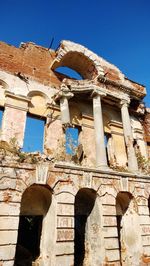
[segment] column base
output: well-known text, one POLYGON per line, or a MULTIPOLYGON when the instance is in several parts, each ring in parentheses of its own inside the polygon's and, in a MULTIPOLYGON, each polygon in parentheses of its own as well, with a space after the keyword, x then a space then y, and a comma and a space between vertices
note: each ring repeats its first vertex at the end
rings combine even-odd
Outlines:
POLYGON ((106 165, 99 165, 95 167, 97 168, 96 169, 104 171, 110 171, 111 169, 106 165))
POLYGON ((139 174, 140 173, 139 169, 132 169, 128 168, 128 171, 134 174, 139 174))

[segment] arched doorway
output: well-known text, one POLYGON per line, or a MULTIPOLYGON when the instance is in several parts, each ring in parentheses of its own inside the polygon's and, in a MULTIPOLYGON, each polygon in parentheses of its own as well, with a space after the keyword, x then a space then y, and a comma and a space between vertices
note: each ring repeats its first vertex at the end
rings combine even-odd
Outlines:
POLYGON ((141 231, 138 213, 138 209, 135 200, 131 194, 127 192, 119 192, 116 198, 116 204, 117 224, 118 238, 118 242, 120 257, 120 264, 123 266, 130 266, 134 265, 137 266, 140 264, 140 260, 142 252, 142 246, 141 231))
POLYGON ((85 244, 86 234, 86 227, 87 219, 91 212, 93 208, 95 203, 96 195, 95 191, 90 189, 84 188, 82 189, 80 189, 76 196, 75 201, 75 266, 82 266, 85 256, 86 249, 85 251, 86 242, 85 244))
POLYGON ((79 266, 86 265, 86 266, 93 265, 93 266, 100 265, 101 262, 102 264, 102 257, 101 259, 102 254, 101 250, 102 246, 101 225, 101 218, 100 211, 101 207, 99 202, 99 198, 96 192, 92 189, 86 188, 81 188, 76 195, 75 200, 75 255, 74 264, 75 266, 79 266))
POLYGON ((41 247, 41 240, 43 232, 43 221, 47 214, 49 210, 51 204, 52 198, 52 193, 47 187, 38 185, 32 185, 31 187, 27 188, 23 194, 21 202, 20 216, 18 233, 18 237, 16 250, 15 261, 15 266, 31 266, 33 262, 35 262, 41 254, 40 245, 41 247))

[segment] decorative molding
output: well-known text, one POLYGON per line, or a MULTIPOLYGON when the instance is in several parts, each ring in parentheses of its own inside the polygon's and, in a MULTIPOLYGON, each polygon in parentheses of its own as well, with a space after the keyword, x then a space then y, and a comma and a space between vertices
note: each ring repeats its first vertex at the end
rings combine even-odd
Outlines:
POLYGON ((135 98, 139 99, 143 98, 146 94, 145 89, 145 87, 143 87, 143 92, 140 91, 133 88, 134 87, 129 87, 119 83, 111 80, 107 78, 102 75, 99 75, 98 80, 100 83, 108 85, 111 85, 118 88, 119 90, 124 92, 129 95, 133 95, 135 98))
POLYGON ((65 98, 69 99, 73 97, 74 95, 71 91, 67 90, 60 90, 58 93, 53 96, 55 102, 56 101, 57 101, 61 99, 61 98, 65 98))
POLYGON ((100 87, 94 85, 92 86, 91 87, 92 91, 91 96, 92 98, 96 96, 105 97, 107 95, 106 90, 100 87))
POLYGON ((26 108, 14 105, 13 104, 5 103, 5 105, 3 106, 7 107, 19 110, 23 111, 28 112, 28 107, 26 108))
POLYGON ((57 103, 56 105, 50 103, 46 103, 46 107, 51 109, 52 110, 60 111, 60 107, 57 103))
POLYGON ((46 163, 42 162, 43 163, 38 163, 36 166, 36 184, 46 184, 48 175, 49 165, 50 164, 46 163))
POLYGON ((120 128, 124 129, 123 128, 122 122, 114 121, 116 120, 111 120, 108 124, 110 127, 113 126, 120 128))
POLYGON ((4 89, 5 90, 9 88, 9 86, 5 81, 0 78, 0 88, 1 86, 3 90, 4 89))
POLYGON ((138 128, 133 128, 134 132, 136 133, 143 134, 143 130, 138 128))
POLYGON ((28 110, 28 106, 31 101, 31 99, 32 98, 21 95, 17 95, 8 91, 5 91, 6 101, 4 105, 6 107, 8 107, 20 110, 25 111, 27 112, 28 110), (15 102, 16 101, 18 102, 15 102))
POLYGON ((94 126, 92 126, 84 123, 80 126, 84 127, 94 129, 94 126))
POLYGON ((82 113, 82 118, 89 119, 87 120, 92 120, 93 121, 94 120, 93 116, 87 115, 89 114, 82 113))
POLYGON ((28 102, 28 103, 32 100, 30 99, 32 98, 28 97, 21 95, 17 95, 11 92, 7 91, 5 91, 5 96, 8 97, 22 101, 28 102))
POLYGON ((111 130, 111 134, 117 135, 120 136, 124 136, 124 134, 113 130, 111 130))

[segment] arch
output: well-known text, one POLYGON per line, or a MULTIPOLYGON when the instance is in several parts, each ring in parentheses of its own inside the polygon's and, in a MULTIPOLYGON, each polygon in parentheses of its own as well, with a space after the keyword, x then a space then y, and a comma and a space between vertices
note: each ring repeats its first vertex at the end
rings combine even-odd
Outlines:
POLYGON ((42 261, 43 264, 46 257, 50 263, 51 255, 49 249, 54 246, 55 242, 55 238, 52 242, 51 237, 47 235, 48 228, 51 226, 52 230, 55 231, 55 222, 53 221, 55 218, 55 213, 51 214, 52 198, 52 192, 47 186, 39 185, 34 184, 27 188, 24 192, 22 196, 20 211, 20 215, 19 224, 17 245, 16 250, 15 261, 16 265, 20 265, 19 263, 25 263, 21 265, 27 265, 25 266, 31 265, 32 262, 42 261))
POLYGON ((9 87, 7 83, 1 79, 0 80, 0 87, 4 89, 4 90, 8 90, 9 87))
POLYGON ((140 264, 140 260, 142 253, 142 245, 141 230, 139 218, 138 213, 138 207, 136 202, 134 198, 131 193, 127 192, 120 192, 117 194, 116 201, 116 211, 118 238, 118 242, 120 258, 121 265, 138 265, 140 264), (138 231, 138 236, 137 234, 138 231))
POLYGON ((25 190, 22 196, 21 207, 20 211, 20 215, 41 215, 45 216, 48 210, 51 203, 51 192, 48 187, 37 185, 32 185, 25 190))
POLYGON ((48 103, 49 98, 46 94, 38 90, 34 90, 30 91, 27 95, 27 97, 32 97, 38 95, 42 96, 48 103))
POLYGON ((127 210, 129 206, 129 204, 131 200, 133 197, 131 193, 127 192, 120 192, 117 194, 116 201, 116 209, 117 215, 122 215, 120 216, 124 215, 127 210))
POLYGON ((60 181, 56 181, 55 185, 53 187, 55 195, 57 195, 61 193, 67 193, 71 194, 75 196, 77 192, 77 188, 78 189, 75 184, 72 180, 68 180, 64 181, 65 180, 58 180, 60 181))
POLYGON ((42 92, 38 91, 30 91, 27 96, 31 98, 31 102, 29 104, 29 113, 41 116, 42 117, 46 115, 47 108, 46 104, 48 103, 49 99, 47 95, 42 92))
MULTIPOLYGON (((54 191, 55 195, 65 191, 71 193, 72 195, 76 195, 77 191, 77 189, 72 180, 70 184, 70 182, 62 180, 57 181, 57 179, 53 179, 53 176, 51 172, 50 177, 48 174, 46 178, 45 177, 45 181, 44 185, 50 189, 52 191, 54 191), (53 181, 53 182, 50 180, 51 178, 53 181)), ((15 181, 15 186, 17 191, 21 192, 23 196, 23 194, 28 188, 33 186, 36 185, 41 185, 41 180, 39 180, 39 177, 36 171, 32 172, 24 180, 24 175, 21 175, 17 180, 18 182, 15 181)), ((0 178, 0 185, 1 183, 1 179, 4 178, 9 178, 9 176, 4 176, 0 178)), ((11 180, 10 179, 11 184, 13 184, 11 180)), ((43 164, 48 164, 43 162, 43 164)), ((44 172, 43 173, 44 175, 44 172)), ((2 181, 3 183, 3 180, 2 181)), ((8 185, 8 182, 7 183, 8 185)))
POLYGON ((65 197, 65 202, 70 203, 68 204, 73 203, 74 203, 74 194, 73 194, 69 191, 63 190, 65 191, 62 191, 56 195, 58 203, 59 202, 63 202, 64 200, 65 197))
POLYGON ((100 264, 103 260, 101 255, 105 253, 102 250, 103 244, 102 246, 101 221, 101 215, 102 215, 100 211, 102 209, 100 203, 100 197, 98 197, 96 191, 92 189, 86 188, 81 188, 76 195, 75 200, 75 255, 74 264, 75 266, 80 265, 91 265, 95 266, 100 264))
POLYGON ((67 41, 63 40, 65 41, 62 41, 59 47, 56 52, 56 57, 52 63, 51 67, 54 71, 58 67, 66 66, 74 70, 78 73, 85 79, 93 79, 100 74, 103 75, 103 70, 101 66, 100 65, 100 60, 98 56, 94 53, 83 46, 75 43, 73 42, 67 41))

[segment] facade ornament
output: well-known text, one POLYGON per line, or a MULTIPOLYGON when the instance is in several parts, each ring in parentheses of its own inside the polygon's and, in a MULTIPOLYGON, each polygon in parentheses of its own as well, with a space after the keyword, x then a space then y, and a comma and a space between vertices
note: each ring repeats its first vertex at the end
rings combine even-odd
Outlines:
POLYGON ((121 107, 124 106, 128 107, 130 103, 130 99, 128 97, 126 98, 121 99, 120 104, 121 107))
POLYGON ((91 96, 92 98, 96 96, 105 97, 107 95, 106 90, 101 87, 94 85, 91 86, 92 91, 91 96))

